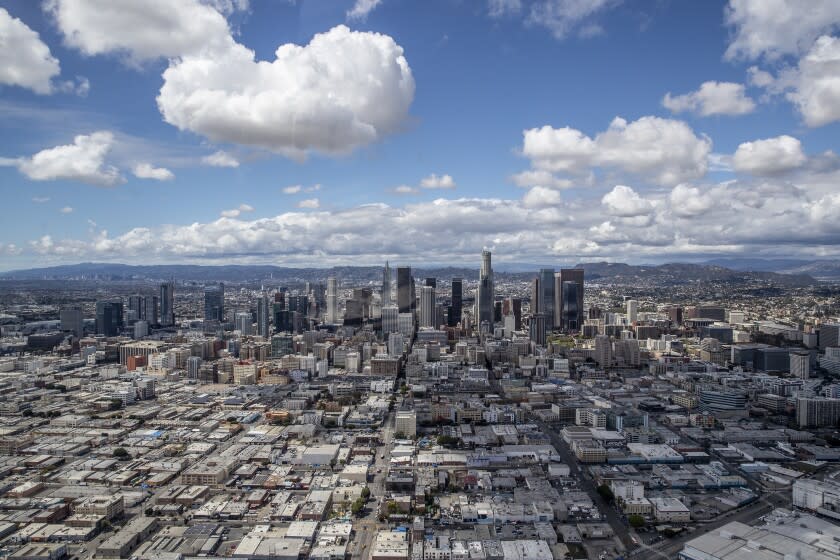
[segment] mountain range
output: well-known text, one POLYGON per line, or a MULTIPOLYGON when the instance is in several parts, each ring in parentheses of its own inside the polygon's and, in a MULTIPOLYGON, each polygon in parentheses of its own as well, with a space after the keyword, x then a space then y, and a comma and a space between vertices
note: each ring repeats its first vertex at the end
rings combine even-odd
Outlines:
MULTIPOLYGON (((0 280, 143 280, 158 281, 172 278, 184 281, 213 282, 259 282, 268 280, 279 282, 323 281, 327 277, 352 278, 358 281, 376 283, 381 280, 382 268, 377 266, 317 268, 297 268, 266 265, 230 265, 214 266, 192 265, 132 265, 108 263, 82 263, 12 271, 0 274, 0 280)), ((696 282, 736 282, 763 281, 789 286, 811 285, 817 283, 817 279, 840 279, 840 263, 831 261, 803 261, 789 260, 767 261, 756 259, 728 259, 725 263, 716 261, 699 264, 685 263, 672 263, 657 265, 632 265, 624 263, 592 262, 575 265, 585 270, 587 279, 626 283, 651 282, 662 284, 678 284, 696 282)), ((478 268, 462 267, 412 267, 415 278, 432 277, 442 278, 461 277, 470 280, 478 277, 478 268)), ((539 268, 536 264, 530 271, 523 271, 524 265, 516 265, 516 271, 496 270, 495 275, 501 280, 530 280, 539 268)))

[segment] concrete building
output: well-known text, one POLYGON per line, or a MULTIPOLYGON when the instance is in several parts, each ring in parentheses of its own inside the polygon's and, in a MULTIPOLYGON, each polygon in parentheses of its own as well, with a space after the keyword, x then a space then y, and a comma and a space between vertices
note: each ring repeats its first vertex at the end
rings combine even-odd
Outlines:
POLYGON ((400 433, 407 437, 412 438, 416 437, 416 429, 417 419, 415 411, 411 410, 412 411, 397 411, 395 419, 395 433, 400 433))

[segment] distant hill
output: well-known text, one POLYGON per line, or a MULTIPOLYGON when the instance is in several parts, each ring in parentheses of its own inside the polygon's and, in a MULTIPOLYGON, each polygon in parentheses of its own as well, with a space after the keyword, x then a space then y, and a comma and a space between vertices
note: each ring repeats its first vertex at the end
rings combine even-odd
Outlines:
POLYGON ((590 280, 600 279, 629 284, 641 282, 672 285, 691 282, 740 283, 762 281, 788 286, 803 286, 816 284, 817 280, 806 274, 786 274, 764 271, 742 271, 715 265, 680 263, 671 263, 660 265, 631 265, 620 263, 594 262, 596 263, 582 263, 577 266, 585 269, 585 276, 590 280))
MULTIPOLYGON (((286 282, 322 281, 329 276, 352 279, 356 281, 377 283, 381 281, 382 266, 353 267, 349 266, 326 268, 297 268, 266 265, 229 265, 213 266, 191 265, 132 265, 105 263, 81 263, 77 264, 15 271, 0 274, 0 280, 101 280, 105 281, 138 280, 160 281, 172 278, 184 281, 213 282, 259 282, 263 281, 286 282)), ((623 263, 592 262, 578 264, 577 267, 584 268, 587 279, 631 283, 679 284, 697 282, 734 282, 765 281, 788 286, 799 286, 815 284, 816 280, 806 272, 793 269, 788 274, 763 269, 746 270, 712 264, 671 263, 660 265, 631 265, 623 263)), ((465 267, 412 267, 415 278, 434 277, 444 279, 459 277, 469 280, 478 278, 478 269, 465 267)), ((505 280, 530 280, 539 268, 535 265, 532 270, 520 272, 496 272, 497 278, 505 280)), ((517 265, 519 271, 525 266, 517 265)))
POLYGON ((840 260, 777 259, 742 258, 722 258, 707 261, 703 264, 717 265, 741 271, 765 271, 786 274, 806 274, 818 279, 831 280, 840 279, 840 260))

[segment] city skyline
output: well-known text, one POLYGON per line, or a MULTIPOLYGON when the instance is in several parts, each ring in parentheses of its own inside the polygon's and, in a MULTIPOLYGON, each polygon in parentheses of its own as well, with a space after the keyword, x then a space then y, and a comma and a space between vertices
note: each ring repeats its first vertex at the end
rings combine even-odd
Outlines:
POLYGON ((840 238, 831 218, 837 210, 839 92, 837 76, 839 11, 832 1, 814 1, 807 17, 798 18, 795 2, 774 11, 763 2, 740 0, 646 6, 591 0, 569 8, 554 0, 408 3, 399 1, 254 3, 185 1, 175 9, 154 1, 130 12, 117 1, 101 12, 67 0, 39 3, 15 0, 0 7, 0 35, 9 45, 0 78, 3 139, 0 143, 0 175, 7 212, 0 235, 0 270, 76 262, 221 263, 304 265, 459 262, 487 247, 508 262, 564 263, 605 260, 635 263, 702 260, 721 256, 837 258, 840 238), (148 22, 164 22, 170 33, 134 34, 133 27, 155 28, 148 22), (351 60, 362 72, 345 72, 351 60), (336 101, 322 93, 341 90, 336 101))

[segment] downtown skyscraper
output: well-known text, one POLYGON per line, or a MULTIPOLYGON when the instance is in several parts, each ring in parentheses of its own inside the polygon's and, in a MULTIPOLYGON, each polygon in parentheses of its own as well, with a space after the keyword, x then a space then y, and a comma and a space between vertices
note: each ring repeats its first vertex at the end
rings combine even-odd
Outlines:
POLYGON ((491 326, 493 325, 494 305, 494 284, 490 251, 482 250, 482 259, 479 280, 476 296, 476 311, 477 321, 479 325, 486 322, 491 326))
POLYGON ((448 326, 454 327, 461 323, 462 317, 463 293, 463 282, 462 278, 457 277, 451 279, 451 303, 448 310, 448 326))
POLYGON ((391 295, 391 270, 387 261, 383 270, 383 274, 381 294, 381 304, 383 307, 392 304, 391 295))
POLYGON ((415 310, 416 304, 415 290, 411 267, 407 266, 397 267, 397 303, 400 313, 411 313, 415 310))
POLYGON ((175 286, 173 281, 171 281, 160 284, 160 325, 166 327, 175 325, 174 300, 174 292, 175 286))
POLYGON ((225 317, 224 303, 225 299, 224 283, 213 286, 206 286, 204 290, 204 320, 208 322, 213 321, 223 322, 225 317))
POLYGON ((557 279, 557 292, 559 296, 555 308, 559 327, 567 331, 578 331, 582 328, 584 317, 583 313, 584 291, 584 269, 561 269, 557 279))

